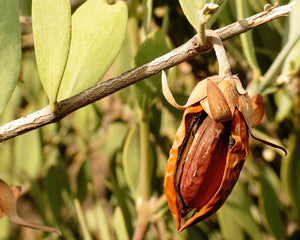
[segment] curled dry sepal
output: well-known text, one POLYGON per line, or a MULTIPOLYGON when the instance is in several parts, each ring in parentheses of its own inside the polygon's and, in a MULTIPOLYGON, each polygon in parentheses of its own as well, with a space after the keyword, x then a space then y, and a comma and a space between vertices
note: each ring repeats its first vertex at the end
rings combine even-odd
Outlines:
MULTIPOLYGON (((249 133, 253 136, 250 129, 259 124, 264 114, 264 103, 261 95, 256 95, 251 99, 243 87, 238 77, 231 74, 230 68, 222 42, 216 33, 211 30, 206 30, 208 39, 213 45, 219 64, 219 75, 209 77, 198 83, 192 92, 185 106, 178 105, 173 97, 168 85, 165 73, 162 73, 162 81, 163 93, 168 102, 176 108, 185 110, 172 147, 167 164, 164 182, 164 189, 170 209, 176 221, 178 230, 180 231, 200 221, 216 212, 222 205, 228 197, 237 181, 244 162, 248 155, 249 147, 249 133)), ((255 137, 254 138, 273 147, 281 148, 287 154, 284 148, 255 137)))
POLYGON ((48 232, 52 232, 56 233, 61 236, 62 234, 60 231, 54 228, 39 224, 31 222, 28 221, 23 219, 18 216, 16 208, 17 204, 17 200, 19 196, 21 191, 21 187, 9 187, 7 183, 0 179, 0 219, 7 215, 11 222, 15 223, 19 225, 27 227, 44 231, 48 232))

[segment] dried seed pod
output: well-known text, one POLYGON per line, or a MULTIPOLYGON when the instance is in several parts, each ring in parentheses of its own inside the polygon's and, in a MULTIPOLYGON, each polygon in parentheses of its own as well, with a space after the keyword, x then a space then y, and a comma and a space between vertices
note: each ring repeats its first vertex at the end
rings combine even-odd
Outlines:
MULTIPOLYGON (((168 102, 176 108, 185 110, 181 123, 177 131, 167 164, 164 182, 164 189, 170 209, 176 221, 178 230, 181 231, 189 226, 198 222, 209 216, 219 209, 225 201, 235 185, 249 150, 249 133, 253 136, 250 129, 260 123, 264 113, 264 107, 262 95, 255 95, 252 100, 244 89, 238 77, 231 75, 225 51, 221 41, 215 33, 208 31, 208 38, 212 41, 219 63, 219 75, 208 78, 198 83, 192 92, 186 104, 182 106, 177 104, 168 86, 165 73, 162 74, 162 83, 163 93, 168 102)), ((286 153, 284 148, 255 137, 254 138, 273 147, 280 148, 286 153)))

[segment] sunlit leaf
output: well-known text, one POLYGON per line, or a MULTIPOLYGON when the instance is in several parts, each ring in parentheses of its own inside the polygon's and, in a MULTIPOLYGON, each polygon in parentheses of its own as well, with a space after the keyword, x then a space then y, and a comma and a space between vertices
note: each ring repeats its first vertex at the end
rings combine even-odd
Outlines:
POLYGON ((111 219, 106 213, 105 205, 100 201, 97 199, 95 199, 94 206, 93 208, 89 208, 85 213, 87 224, 92 231, 96 232, 100 232, 101 239, 106 240, 110 240, 111 238, 110 228, 109 227, 111 222, 110 219, 111 219))
POLYGON ((11 232, 10 227, 10 223, 8 218, 7 217, 0 220, 0 239, 9 239, 10 233, 11 232))
POLYGON ((287 89, 281 88, 283 89, 279 89, 274 95, 275 102, 277 106, 277 111, 275 116, 275 120, 278 122, 281 122, 291 114, 291 110, 293 106, 292 104, 292 100, 290 94, 285 90, 287 89))
POLYGON ((59 99, 63 99, 75 94, 87 88, 92 86, 98 82, 109 68, 119 51, 125 35, 127 20, 127 9, 126 4, 122 1, 118 1, 116 4, 112 5, 107 4, 106 0, 89 0, 79 7, 73 15, 72 18, 72 37, 69 55, 65 71, 59 92, 59 99))
POLYGON ((107 240, 111 239, 110 235, 109 222, 107 217, 105 213, 105 209, 101 202, 97 200, 96 203, 96 208, 95 213, 97 216, 99 220, 98 225, 101 237, 101 239, 106 240, 107 240))
POLYGON ((51 103, 56 102, 59 88, 64 71, 70 47, 71 35, 71 12, 70 1, 60 0, 32 0, 32 20, 34 39, 34 43, 38 69, 41 81, 51 103))
POLYGON ((225 5, 227 1, 228 0, 219 0, 213 1, 215 0, 210 1, 198 0, 179 0, 182 9, 186 17, 189 22, 194 28, 197 32, 199 29, 199 16, 198 12, 200 6, 200 9, 204 4, 202 3, 214 3, 219 5, 219 9, 214 13, 212 17, 207 24, 208 27, 212 27, 211 26, 215 21, 217 17, 221 12, 225 5))
POLYGON ((0 86, 1 84, 0 93, 0 113, 2 112, 8 101, 16 85, 20 70, 21 52, 21 37, 20 33, 19 12, 18 0, 1 0, 0 3, 0 68, 0 86))
POLYGON ((116 234, 118 240, 128 240, 130 239, 127 231, 125 223, 123 214, 120 207, 117 207, 115 210, 113 217, 113 220, 114 230, 116 234))
POLYGON ((14 139, 15 143, 15 161, 13 166, 15 174, 25 173, 26 175, 30 177, 34 177, 37 173, 38 169, 41 167, 42 163, 42 146, 41 139, 39 134, 39 130, 35 130, 24 135, 17 137, 19 138, 14 139))

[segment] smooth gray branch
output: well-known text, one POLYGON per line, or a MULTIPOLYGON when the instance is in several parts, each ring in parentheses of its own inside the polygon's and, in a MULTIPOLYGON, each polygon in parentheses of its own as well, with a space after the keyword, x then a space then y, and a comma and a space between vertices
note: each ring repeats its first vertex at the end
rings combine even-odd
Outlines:
MULTIPOLYGON (((158 73, 166 69, 170 68, 190 59, 212 48, 209 38, 206 45, 200 46, 197 34, 194 37, 184 44, 164 55, 146 64, 128 71, 118 76, 99 83, 94 86, 58 103, 58 109, 53 113, 48 106, 40 110, 19 119, 10 122, 0 127, 0 142, 1 142, 48 124, 56 122, 63 118, 74 111, 85 106, 105 97, 119 90, 129 86, 158 73)), ((217 30, 215 31, 220 37, 222 41, 232 38, 265 23, 280 17, 288 15, 294 2, 289 4, 281 6, 276 6, 260 13, 217 30)))

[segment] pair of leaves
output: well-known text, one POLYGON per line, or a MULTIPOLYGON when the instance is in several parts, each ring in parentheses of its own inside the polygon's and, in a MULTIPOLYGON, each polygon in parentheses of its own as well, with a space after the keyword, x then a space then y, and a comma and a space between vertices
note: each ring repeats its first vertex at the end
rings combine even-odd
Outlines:
POLYGON ((76 10, 76 11, 71 17, 70 1, 60 0, 33 0, 32 5, 32 14, 34 41, 38 68, 42 84, 49 98, 52 103, 71 96, 95 84, 104 75, 116 56, 122 44, 125 34, 127 19, 127 11, 126 4, 121 1, 113 5, 107 4, 106 0, 91 0, 86 2, 76 10))

